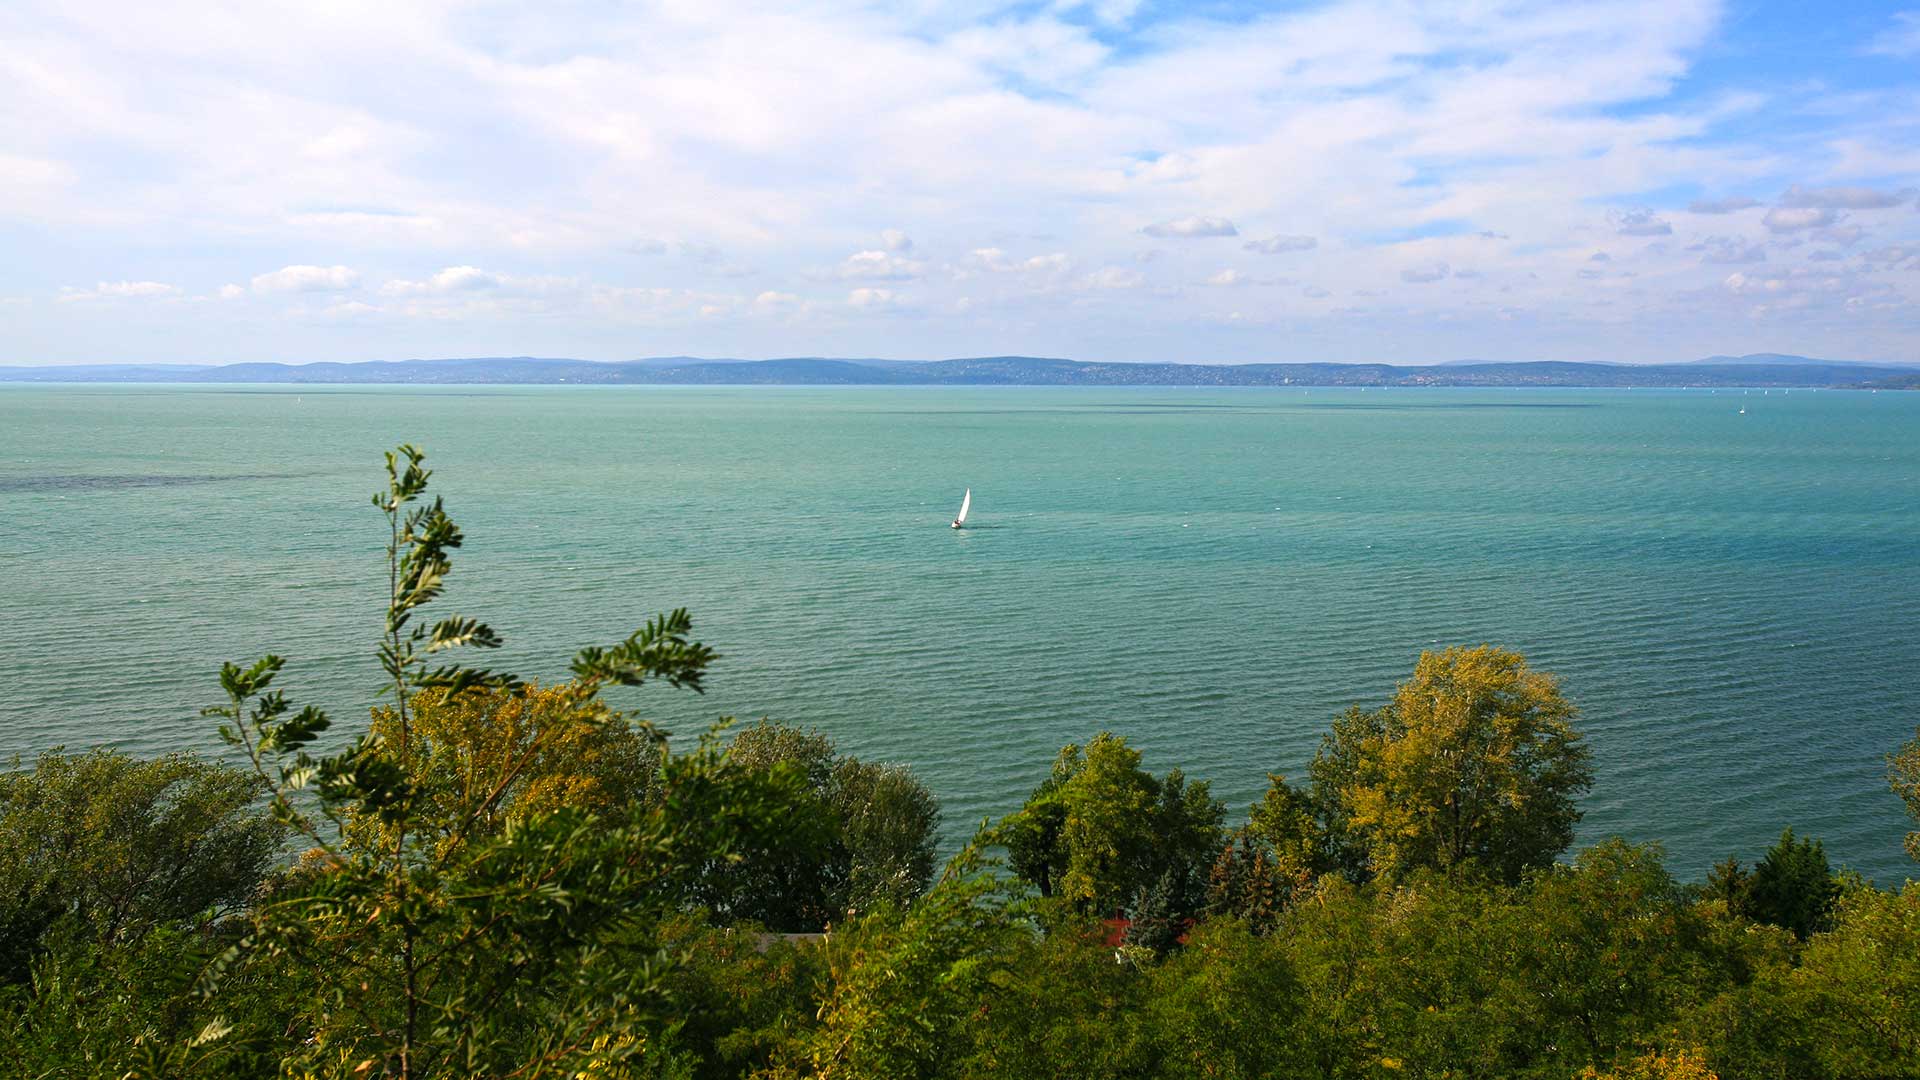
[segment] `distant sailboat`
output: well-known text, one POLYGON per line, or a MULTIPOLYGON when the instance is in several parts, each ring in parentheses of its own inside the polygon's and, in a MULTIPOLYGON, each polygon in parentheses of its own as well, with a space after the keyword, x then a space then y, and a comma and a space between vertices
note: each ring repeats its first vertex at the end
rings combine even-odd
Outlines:
POLYGON ((971 500, 971 492, 969 487, 963 496, 963 500, 958 514, 951 524, 951 528, 960 529, 964 527, 970 510, 971 500))

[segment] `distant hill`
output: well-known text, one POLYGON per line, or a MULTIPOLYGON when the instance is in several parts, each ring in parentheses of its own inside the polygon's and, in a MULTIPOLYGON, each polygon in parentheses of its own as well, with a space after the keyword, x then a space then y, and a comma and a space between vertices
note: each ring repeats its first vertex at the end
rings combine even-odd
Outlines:
POLYGON ((1866 367, 1899 368, 1917 366, 1898 364, 1878 364, 1867 361, 1835 360, 1817 359, 1788 354, 1760 353, 1740 356, 1727 356, 1719 355, 1688 362, 1692 365, 1794 366, 1821 365, 1848 367, 1866 367))
POLYGON ((66 367, 0 367, 0 381, 363 384, 589 384, 1249 386, 1838 387, 1903 385, 1920 375, 1920 365, 1875 365, 1769 354, 1658 365, 1558 362, 1460 362, 1419 366, 1320 363, 1240 364, 1108 363, 1021 356, 972 357, 937 361, 905 361, 811 357, 752 360, 667 357, 611 362, 557 358, 501 357, 302 364, 247 363, 218 366, 97 365, 66 367))

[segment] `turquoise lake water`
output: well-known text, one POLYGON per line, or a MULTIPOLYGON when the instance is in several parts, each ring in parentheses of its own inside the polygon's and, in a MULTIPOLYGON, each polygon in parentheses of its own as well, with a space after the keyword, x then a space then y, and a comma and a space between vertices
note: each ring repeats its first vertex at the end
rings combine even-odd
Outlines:
POLYGON ((1732 852, 1752 859, 1787 825, 1825 840, 1833 857, 1887 884, 1912 872, 1899 847, 1906 824, 1883 761, 1920 718, 1920 394, 1490 390, 875 388, 420 388, 0 386, 0 652, 10 684, 0 699, 0 756, 109 742, 139 752, 218 745, 198 707, 216 700, 218 662, 273 650, 288 657, 287 688, 356 727, 373 698, 383 524, 367 498, 380 481, 379 451, 405 439, 428 448, 439 491, 469 535, 444 608, 488 618, 509 640, 498 662, 528 676, 556 676, 578 646, 620 639, 659 609, 691 607, 699 637, 722 652, 705 697, 651 687, 618 699, 688 737, 721 713, 816 725, 859 756, 909 762, 942 798, 950 835, 1018 806, 1062 744, 1111 728, 1145 750, 1147 767, 1208 778, 1239 815, 1276 771, 1298 776, 1337 711, 1384 701, 1424 647, 1493 641, 1561 675, 1597 757, 1581 838, 1661 839, 1683 877, 1732 852), (947 529, 964 486, 975 489, 975 529, 947 529))

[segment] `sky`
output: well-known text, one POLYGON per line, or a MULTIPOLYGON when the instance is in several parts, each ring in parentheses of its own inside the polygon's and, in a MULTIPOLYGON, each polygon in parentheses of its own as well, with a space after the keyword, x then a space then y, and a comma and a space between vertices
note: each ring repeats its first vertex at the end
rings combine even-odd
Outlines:
POLYGON ((1015 353, 1111 361, 1671 360, 1769 350, 1838 359, 1920 361, 1920 6, 1687 0, 1245 3, 1240 0, 848 3, 614 2, 11 0, 0 6, 0 364, 361 360, 451 356, 945 357, 1015 353))

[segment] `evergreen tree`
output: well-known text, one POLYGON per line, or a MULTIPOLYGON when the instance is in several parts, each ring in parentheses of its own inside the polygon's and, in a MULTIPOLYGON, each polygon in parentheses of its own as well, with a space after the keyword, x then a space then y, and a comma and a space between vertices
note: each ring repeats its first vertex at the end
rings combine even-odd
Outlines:
POLYGON ((1755 868, 1747 889, 1747 900, 1743 914, 1790 931, 1803 940, 1820 931, 1830 928, 1830 916, 1841 889, 1833 874, 1820 841, 1812 839, 1796 840, 1790 826, 1755 868))

